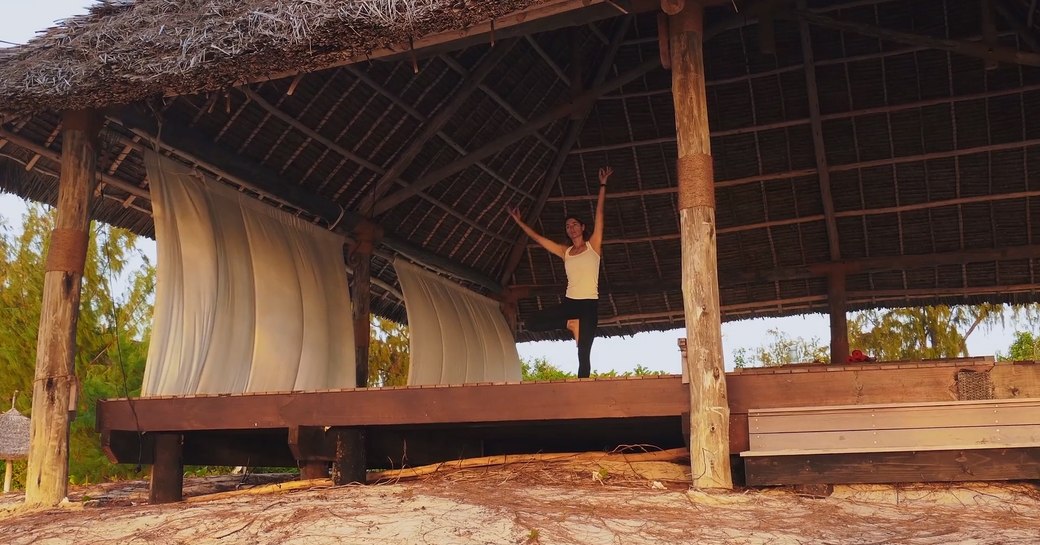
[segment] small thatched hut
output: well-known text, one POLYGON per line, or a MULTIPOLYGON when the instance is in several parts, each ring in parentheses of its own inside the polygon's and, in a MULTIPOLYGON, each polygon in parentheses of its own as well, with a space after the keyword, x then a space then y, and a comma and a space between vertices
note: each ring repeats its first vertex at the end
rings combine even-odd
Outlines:
POLYGON ((30 431, 30 418, 23 416, 17 409, 13 408, 0 415, 0 458, 4 459, 6 463, 3 492, 10 492, 12 480, 12 461, 26 458, 28 454, 30 431))

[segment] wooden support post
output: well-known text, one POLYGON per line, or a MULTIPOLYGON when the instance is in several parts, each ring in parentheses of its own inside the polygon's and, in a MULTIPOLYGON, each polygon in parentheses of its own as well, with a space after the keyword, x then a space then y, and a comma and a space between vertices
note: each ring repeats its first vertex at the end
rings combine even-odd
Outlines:
POLYGON ((828 295, 831 337, 831 363, 846 363, 850 352, 848 336, 846 293, 846 276, 843 270, 838 269, 832 272, 829 276, 828 295))
POLYGON ((519 308, 519 299, 528 295, 529 290, 525 288, 507 287, 499 295, 500 309, 506 320, 511 332, 515 338, 518 324, 519 308))
POLYGON ((354 482, 363 484, 367 482, 366 477, 367 463, 365 447, 365 430, 358 428, 342 428, 329 431, 335 435, 336 443, 335 459, 332 470, 332 479, 335 485, 342 485, 354 482))
POLYGON ((156 433, 154 440, 154 462, 152 467, 149 491, 149 503, 157 504, 177 502, 182 500, 183 490, 183 462, 182 435, 177 433, 156 433))
POLYGON ((324 461, 309 461, 303 463, 300 467, 300 480, 308 480, 328 478, 330 474, 328 463, 324 461))
POLYGON ((367 387, 369 372, 368 361, 371 330, 370 306, 371 296, 371 258, 376 241, 380 236, 378 226, 369 222, 362 222, 355 230, 356 244, 350 256, 353 273, 353 280, 351 288, 351 296, 353 308, 353 329, 356 351, 356 387, 367 387))
POLYGON ((89 214, 96 181, 98 118, 93 111, 70 111, 63 115, 63 140, 55 228, 51 235, 45 270, 32 403, 32 413, 25 501, 27 505, 55 506, 66 497, 68 484, 70 404, 74 398, 76 330, 79 312, 80 290, 88 243, 89 214))
POLYGON ((13 462, 10 460, 5 460, 5 473, 3 489, 3 493, 7 493, 11 490, 13 475, 13 462))
POLYGON ((714 183, 707 112, 702 43, 703 29, 703 7, 688 1, 680 12, 670 16, 669 24, 673 99, 675 107, 678 153, 677 169, 682 252, 682 279, 688 351, 691 437, 690 445, 693 486, 700 488, 732 488, 729 449, 729 415, 723 359, 715 229, 714 183))

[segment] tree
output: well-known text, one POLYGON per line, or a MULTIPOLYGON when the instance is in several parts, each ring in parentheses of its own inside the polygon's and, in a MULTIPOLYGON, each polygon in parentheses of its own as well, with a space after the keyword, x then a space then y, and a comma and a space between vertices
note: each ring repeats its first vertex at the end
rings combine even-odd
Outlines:
POLYGON ((879 360, 896 360, 968 357, 967 340, 976 331, 989 329, 999 324, 1003 326, 1006 316, 1035 318, 1037 311, 1036 305, 1017 305, 981 304, 975 305, 950 306, 942 305, 925 307, 870 310, 854 314, 849 323, 849 333, 850 347, 860 349, 879 360))
POLYGON ((1009 347, 1007 354, 998 353, 995 358, 1002 361, 1040 361, 1040 334, 1036 334, 1026 331, 1017 331, 1013 341, 1009 347))
POLYGON ((369 349, 369 385, 373 387, 392 386, 402 386, 407 384, 410 360, 409 355, 410 342, 407 326, 390 320, 373 316, 369 349))
POLYGON ((792 338, 786 333, 775 328, 770 328, 767 333, 773 340, 754 348, 743 347, 734 351, 734 363, 736 368, 741 368, 762 366, 769 367, 798 363, 817 362, 824 363, 829 362, 829 348, 821 344, 820 338, 814 337, 807 340, 801 337, 792 338))
MULTIPOLYGON (((109 464, 100 447, 99 438, 94 430, 97 399, 138 395, 146 359, 155 269, 136 247, 137 236, 127 231, 93 223, 84 272, 80 313, 77 326, 76 372, 79 384, 76 416, 70 430, 70 479, 74 482, 94 481, 139 474, 134 468, 109 464), (130 265, 139 261, 143 265, 131 270, 130 265)), ((21 391, 15 406, 24 414, 30 413, 37 335, 39 326, 45 256, 54 220, 54 213, 40 205, 32 205, 23 218, 21 232, 16 235, 10 225, 0 224, 0 391, 5 397, 15 390, 21 391)), ((24 478, 24 462, 19 465, 18 486, 24 478)))

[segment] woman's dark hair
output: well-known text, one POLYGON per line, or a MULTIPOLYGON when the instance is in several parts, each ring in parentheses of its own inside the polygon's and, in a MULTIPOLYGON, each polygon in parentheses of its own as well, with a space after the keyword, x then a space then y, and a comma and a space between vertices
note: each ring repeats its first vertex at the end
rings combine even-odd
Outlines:
POLYGON ((582 232, 583 239, 587 241, 591 237, 587 227, 587 223, 583 219, 578 216, 574 215, 569 215, 564 218, 565 230, 566 233, 566 224, 568 220, 574 220, 581 224, 583 229, 582 232))

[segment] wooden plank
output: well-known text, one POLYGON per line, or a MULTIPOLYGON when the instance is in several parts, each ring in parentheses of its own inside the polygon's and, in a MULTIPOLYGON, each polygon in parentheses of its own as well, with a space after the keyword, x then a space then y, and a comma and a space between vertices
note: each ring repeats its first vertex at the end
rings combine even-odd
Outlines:
MULTIPOLYGON (((321 392, 136 399, 134 404, 141 429, 174 431, 270 428, 287 428, 291 425, 336 426, 348 427, 377 425, 539 421, 546 420, 678 416, 688 405, 687 392, 678 375, 634 380, 590 380, 489 385, 454 386, 434 388, 368 389, 321 392)), ((99 401, 98 410, 99 425, 104 429, 136 430, 137 424, 126 400, 99 401)))
POLYGON ((797 484, 890 483, 907 482, 941 482, 1040 479, 1040 448, 999 449, 857 454, 793 456, 769 458, 744 458, 746 483, 750 486, 797 484))
POLYGON ((854 409, 796 410, 771 414, 765 414, 752 411, 749 417, 749 431, 753 434, 838 431, 882 430, 914 428, 930 428, 1019 425, 1040 423, 1040 398, 1010 405, 1003 405, 998 402, 961 402, 967 405, 941 405, 935 406, 915 404, 900 407, 868 406, 854 409))
POLYGON ((793 405, 848 405, 892 402, 897 401, 951 401, 956 399, 956 366, 944 366, 891 370, 882 369, 875 364, 837 372, 814 372, 781 375, 759 374, 732 374, 727 376, 730 409, 734 411, 746 412, 752 409, 780 407, 789 407, 793 405))
POLYGON ((825 450, 858 451, 864 449, 914 450, 918 448, 938 447, 953 448, 990 445, 994 446, 1025 445, 1040 447, 1040 424, 991 426, 899 429, 848 431, 821 431, 762 434, 751 433, 749 439, 751 451, 778 451, 791 450, 802 451, 825 450))

